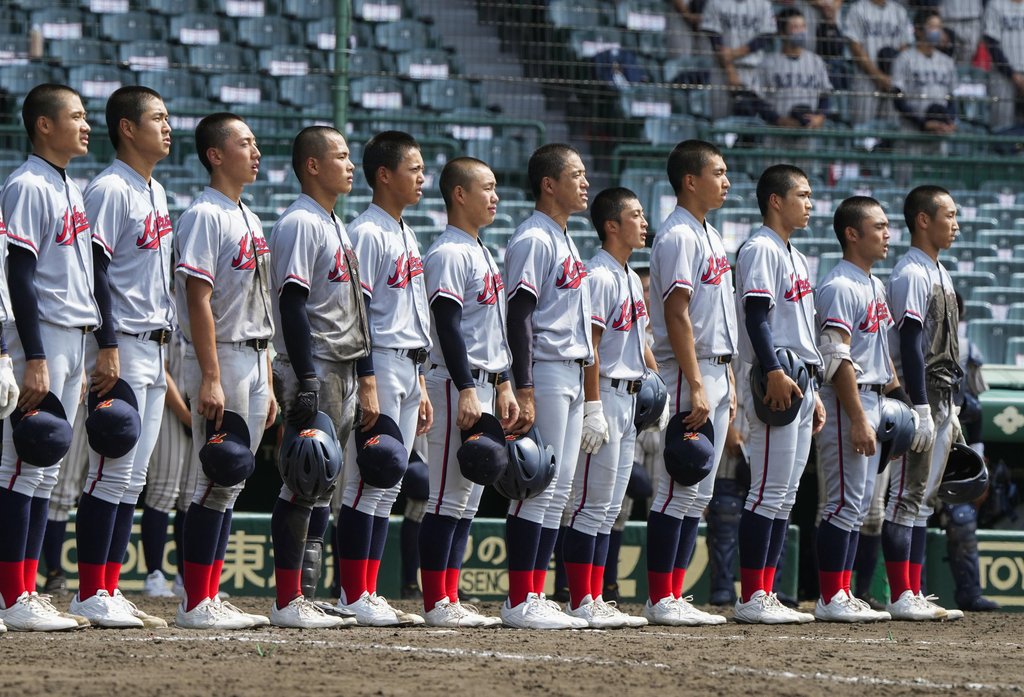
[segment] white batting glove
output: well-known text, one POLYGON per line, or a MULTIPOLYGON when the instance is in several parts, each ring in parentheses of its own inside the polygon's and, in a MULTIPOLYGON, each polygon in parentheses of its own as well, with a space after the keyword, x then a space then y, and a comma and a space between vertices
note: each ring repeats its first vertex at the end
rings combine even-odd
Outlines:
POLYGON ((599 401, 587 401, 584 405, 584 418, 582 436, 582 449, 589 454, 597 453, 601 446, 609 440, 609 428, 603 413, 603 404, 599 401))
POLYGON ((14 376, 12 360, 9 356, 2 356, 0 359, 0 419, 7 419, 15 409, 20 395, 20 391, 14 376))
POLYGON ((665 430, 671 417, 670 410, 666 404, 657 422, 653 424, 646 429, 645 430, 657 433, 665 430))
POLYGON ((935 438, 935 427, 931 412, 930 405, 915 405, 913 409, 916 416, 917 425, 914 437, 911 446, 912 451, 920 453, 929 450, 933 445, 935 438))

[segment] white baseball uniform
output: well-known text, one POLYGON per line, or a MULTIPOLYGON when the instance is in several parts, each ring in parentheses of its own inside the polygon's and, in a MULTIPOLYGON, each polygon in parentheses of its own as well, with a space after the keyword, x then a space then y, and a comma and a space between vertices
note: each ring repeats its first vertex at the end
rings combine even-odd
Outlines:
MULTIPOLYGON (((1011 69, 1015 72, 1024 72, 1024 4, 1011 0, 989 0, 983 15, 981 25, 982 34, 996 40, 1005 55, 1011 69)), ((994 131, 1013 126, 1016 122, 1015 105, 1018 97, 1016 88, 1013 83, 993 67, 989 74, 989 96, 995 100, 991 105, 990 126, 994 131)))
POLYGON ((893 62, 892 71, 893 86, 903 92, 903 99, 911 109, 914 116, 923 117, 928 107, 934 104, 946 105, 957 85, 957 71, 953 59, 940 51, 933 49, 930 56, 923 53, 916 47, 911 47, 902 52, 893 62))
MULTIPOLYGON (((869 59, 877 65, 879 51, 884 48, 897 49, 914 43, 913 26, 906 9, 894 0, 887 0, 880 6, 869 0, 859 0, 848 7, 841 24, 841 30, 847 38, 863 47, 869 59)), ((852 83, 851 118, 856 124, 889 115, 879 112, 883 99, 875 94, 877 87, 867 74, 857 69, 854 73, 852 83)))
MULTIPOLYGON (((168 514, 176 509, 182 511, 187 510, 195 487, 194 472, 198 467, 198 462, 193 459, 192 437, 176 414, 168 408, 165 400, 165 407, 156 444, 151 457, 147 473, 145 506, 168 514), (190 476, 194 477, 189 485, 190 476)), ((184 365, 186 345, 182 332, 176 326, 169 342, 164 348, 165 367, 181 394, 183 399, 187 397, 185 390, 184 365)))
POLYGON ((833 88, 823 59, 811 50, 804 49, 794 58, 779 52, 766 53, 758 68, 755 85, 755 90, 772 108, 780 116, 787 116, 795 106, 801 105, 808 107, 813 111, 817 112, 820 97, 831 92, 833 88))

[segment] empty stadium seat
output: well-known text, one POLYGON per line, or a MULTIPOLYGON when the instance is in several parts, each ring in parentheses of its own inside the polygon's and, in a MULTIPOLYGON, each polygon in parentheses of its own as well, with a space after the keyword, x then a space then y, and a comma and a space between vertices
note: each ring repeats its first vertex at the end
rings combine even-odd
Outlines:
POLYGON ((250 73, 228 73, 211 76, 209 84, 211 96, 226 104, 260 104, 277 100, 276 85, 273 81, 262 76, 250 73))
POLYGON ((673 146, 681 141, 697 137, 699 122, 691 116, 679 115, 681 116, 671 116, 667 118, 655 117, 645 119, 644 126, 644 134, 646 139, 650 141, 652 145, 664 145, 673 146))
POLYGON ((555 28, 580 29, 610 26, 615 22, 615 9, 613 4, 594 0, 552 0, 547 4, 546 13, 547 19, 555 28))
POLYGON ((104 38, 112 41, 121 42, 140 40, 155 40, 167 38, 167 23, 164 17, 146 12, 137 11, 120 14, 105 14, 101 16, 100 33, 104 38))
POLYGON ((130 82, 122 70, 116 67, 107 65, 86 65, 69 69, 69 81, 72 87, 78 90, 83 98, 90 99, 106 100, 113 91, 130 82))
POLYGON ((234 27, 231 22, 212 14, 200 12, 195 12, 172 17, 170 23, 170 34, 183 45, 192 46, 216 46, 223 43, 234 41, 235 37, 234 27))
POLYGON ((402 0, 352 0, 352 12, 355 17, 367 22, 397 22, 407 15, 407 10, 402 0))
MULTIPOLYGON (((993 309, 990 303, 984 301, 964 300, 964 313, 960 315, 961 321, 979 319, 993 319, 993 309)), ((1020 317, 1009 317, 1012 319, 1024 319, 1024 316, 1020 317)))
POLYGON ((976 292, 984 288, 996 286, 996 280, 993 274, 986 272, 977 272, 957 271, 950 274, 952 280, 956 288, 965 300, 970 299, 976 300, 981 298, 975 296, 976 292))
POLYGON ((230 17, 260 17, 280 13, 280 3, 276 0, 213 0, 211 9, 230 17))
POLYGON ((425 25, 415 20, 402 20, 395 22, 378 24, 374 31, 376 42, 381 49, 397 53, 429 47, 429 34, 425 25))
POLYGON ((998 249, 993 245, 976 242, 974 243, 957 241, 951 249, 949 254, 955 254, 959 263, 958 270, 963 271, 970 271, 974 270, 974 263, 976 259, 987 257, 994 257, 998 255, 998 249))
POLYGON ((1010 204, 1000 203, 981 204, 978 212, 980 216, 991 217, 997 220, 1000 228, 1012 228, 1016 218, 1024 218, 1024 205, 1010 204))
POLYGON ((63 83, 65 73, 61 69, 39 64, 24 64, 20 65, 9 65, 0 67, 0 87, 15 95, 25 95, 32 87, 44 83, 63 83))
POLYGON ((1007 359, 1007 345, 1010 339, 1019 338, 1024 338, 1024 321, 1015 321, 995 319, 988 320, 981 319, 968 322, 967 336, 980 350, 989 364, 1004 364, 1007 359))
POLYGON ((1000 227, 998 222, 995 218, 987 217, 976 217, 969 219, 962 219, 958 217, 958 225, 960 229, 960 237, 971 242, 976 241, 978 232, 987 229, 996 229, 1000 227))
POLYGON ((487 163, 493 171, 497 173, 518 171, 522 169, 522 164, 527 155, 523 150, 521 141, 514 138, 502 137, 497 137, 487 140, 471 140, 466 142, 466 155, 480 159, 487 163))
MULTIPOLYGON (((1024 303, 1013 303, 1007 308, 1006 319, 1013 321, 1024 321, 1024 303)), ((971 315, 972 319, 975 315, 971 315)))
POLYGON ((4 65, 13 65, 19 63, 24 63, 28 61, 29 45, 29 40, 27 36, 6 34, 0 34, 0 62, 4 65))
POLYGON ((1013 273, 1024 273, 1024 258, 1011 258, 1007 256, 990 257, 982 257, 974 259, 973 269, 977 271, 990 272, 995 275, 997 283, 1002 286, 1007 286, 1011 285, 1013 273))
POLYGON ((74 41, 52 41, 47 48, 47 54, 63 66, 68 67, 91 64, 101 64, 108 63, 113 59, 112 49, 109 42, 93 39, 82 39, 74 41))
POLYGON ((193 46, 189 48, 189 61, 194 70, 207 73, 214 73, 235 72, 250 69, 255 63, 255 58, 251 49, 245 49, 233 44, 219 44, 217 45, 207 45, 193 46))
POLYGON ((30 21, 32 26, 39 26, 43 38, 47 40, 75 40, 95 36, 96 21, 92 16, 77 8, 69 7, 52 7, 32 11, 30 21))
POLYGON ((293 22, 287 18, 277 16, 273 17, 251 17, 243 18, 238 21, 237 38, 240 44, 258 48, 268 48, 291 44, 298 37, 293 22))
POLYGON ((997 250, 997 256, 1007 258, 1012 257, 1012 251, 1014 246, 1020 244, 1024 244, 1024 230, 1004 229, 996 229, 992 230, 981 230, 976 234, 976 238, 979 243, 993 245, 997 250))
POLYGON ((418 92, 420 106, 437 112, 446 112, 473 106, 473 96, 472 89, 468 83, 458 80, 452 79, 448 80, 430 81, 420 83, 418 92))
POLYGON ((203 8, 206 4, 205 0, 143 0, 144 8, 149 11, 167 16, 173 16, 192 12, 196 12, 203 8))
POLYGON ((304 20, 316 20, 328 17, 334 17, 335 11, 336 0, 284 0, 283 4, 282 13, 286 16, 293 17, 304 20))
POLYGON ((407 52, 400 53, 397 57, 398 72, 403 76, 416 80, 427 79, 447 79, 452 71, 449 54, 442 49, 415 49, 407 52))
POLYGON ((315 106, 328 107, 333 104, 333 94, 334 90, 333 79, 325 75, 285 77, 279 81, 279 97, 282 102, 296 106, 311 107, 315 106))
POLYGON ((367 109, 401 109, 406 103, 403 87, 399 81, 392 78, 382 77, 364 77, 352 82, 350 88, 353 101, 367 109))
POLYGON ((285 46, 262 49, 259 53, 259 68, 274 77, 287 76, 306 75, 312 72, 320 72, 323 68, 323 62, 322 53, 299 47, 285 46))
POLYGON ((720 209, 715 217, 714 225, 721 232, 726 249, 730 254, 735 253, 741 244, 749 237, 751 233, 759 228, 762 222, 762 217, 759 210, 755 208, 739 208, 735 209, 720 209))
POLYGON ((175 67, 181 66, 184 62, 184 48, 161 41, 133 41, 119 46, 119 57, 121 62, 127 64, 131 70, 140 71, 166 70, 175 67))
POLYGON ((972 300, 987 302, 993 307, 993 319, 998 320, 1005 319, 1010 305, 1024 301, 1024 288, 1017 288, 1001 286, 993 286, 981 288, 975 288, 971 296, 972 300))
POLYGON ((165 101, 177 98, 194 96, 200 88, 197 78, 187 70, 179 68, 175 68, 164 71, 144 71, 136 73, 137 83, 151 88, 158 92, 165 101))

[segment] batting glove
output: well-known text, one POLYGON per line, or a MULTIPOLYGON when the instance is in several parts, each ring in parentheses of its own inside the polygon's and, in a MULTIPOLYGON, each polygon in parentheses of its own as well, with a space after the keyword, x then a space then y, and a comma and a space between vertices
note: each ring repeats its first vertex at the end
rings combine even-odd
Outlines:
POLYGON ((656 433, 663 431, 666 429, 671 416, 668 405, 666 405, 657 421, 646 429, 644 430, 656 433))
POLYGON ((288 414, 288 422, 296 428, 301 428, 311 423, 319 410, 319 395, 320 383, 317 377, 305 378, 300 381, 299 390, 288 414))
POLYGON ((917 419, 916 431, 911 446, 911 451, 919 453, 924 452, 930 449, 934 443, 935 435, 935 427, 931 412, 930 405, 915 405, 913 409, 917 419))
POLYGON ((595 454, 609 439, 609 428, 603 413, 603 404, 599 401, 587 401, 584 405, 584 418, 582 436, 582 449, 589 454, 595 454))
POLYGON ((20 391, 14 376, 12 360, 9 356, 2 356, 0 359, 0 419, 7 419, 16 407, 20 395, 20 391))

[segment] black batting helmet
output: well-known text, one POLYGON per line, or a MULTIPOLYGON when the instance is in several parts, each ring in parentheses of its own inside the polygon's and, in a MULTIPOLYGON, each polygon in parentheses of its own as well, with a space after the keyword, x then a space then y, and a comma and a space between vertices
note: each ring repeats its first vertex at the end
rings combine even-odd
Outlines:
MULTIPOLYGON (((758 418, 767 425, 779 427, 787 425, 793 421, 799 412, 803 399, 793 398, 788 409, 777 411, 771 409, 764 401, 767 388, 767 377, 761 366, 759 361, 754 361, 750 373, 750 386, 753 399, 753 408, 758 418)), ((776 355, 780 365, 786 375, 795 381, 802 392, 806 392, 810 382, 810 374, 802 359, 797 356, 791 349, 783 347, 776 349, 776 355)))
POLYGON ((914 414, 910 407, 900 400, 881 397, 881 417, 875 434, 880 445, 879 471, 883 470, 890 460, 900 457, 908 451, 915 435, 915 430, 914 414))
POLYGON ((502 495, 511 500, 524 500, 536 496, 548 487, 555 475, 556 467, 553 447, 544 445, 536 428, 532 428, 526 435, 510 435, 506 437, 506 446, 508 453, 508 464, 503 474, 494 484, 494 488, 502 495))
POLYGON ((636 396, 635 405, 634 422, 637 432, 641 431, 656 423, 667 406, 668 397, 666 384, 657 372, 649 370, 642 376, 640 389, 636 396))
POLYGON ((278 466, 281 477, 288 489, 301 498, 315 500, 331 489, 341 473, 343 466, 343 458, 334 426, 329 416, 320 411, 306 428, 298 429, 290 424, 286 425, 278 460, 278 466))
POLYGON ((939 484, 938 491, 939 498, 946 503, 952 504, 969 503, 980 497, 985 491, 988 485, 988 472, 982 456, 963 443, 954 443, 951 447, 942 479, 939 484))

